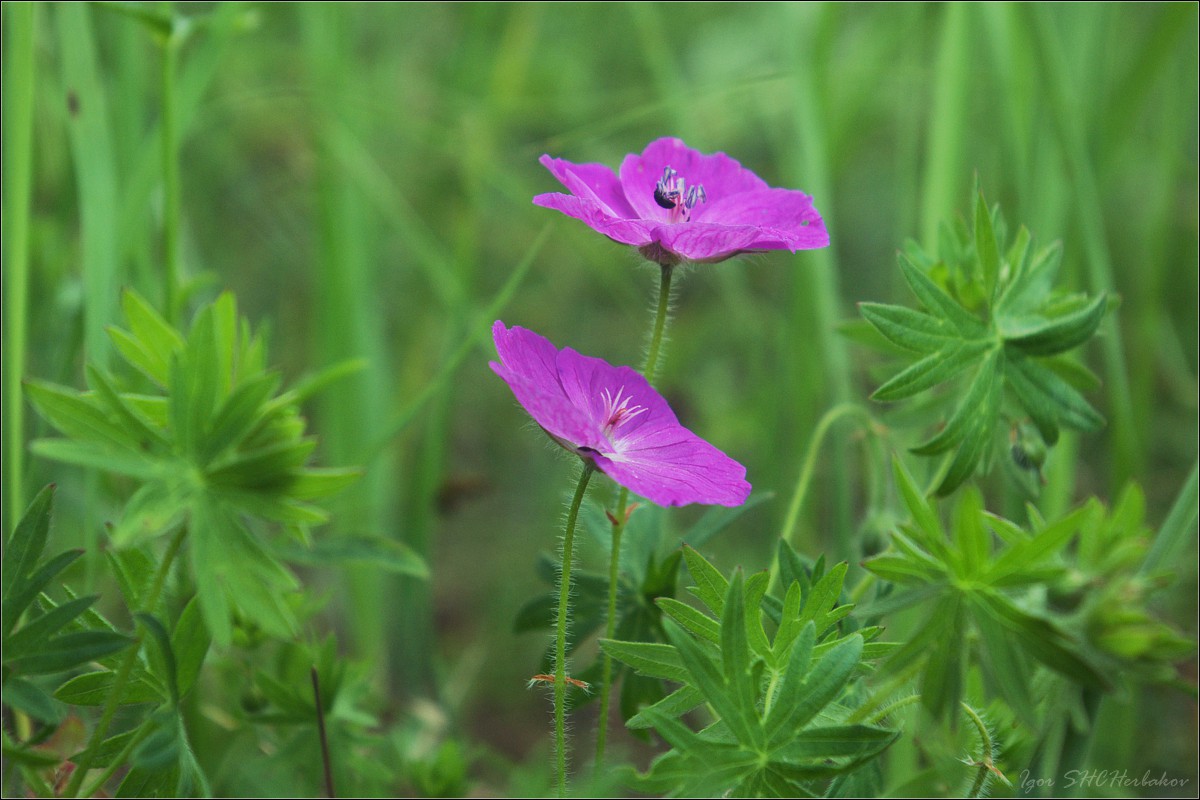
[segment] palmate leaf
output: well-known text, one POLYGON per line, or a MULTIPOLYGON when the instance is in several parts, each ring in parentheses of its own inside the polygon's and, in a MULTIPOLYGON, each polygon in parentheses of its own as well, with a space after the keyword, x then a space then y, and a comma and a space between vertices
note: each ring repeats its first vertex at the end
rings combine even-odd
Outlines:
MULTIPOLYGON (((328 515, 311 502, 330 495, 358 477, 358 470, 316 470, 307 465, 317 441, 305 435, 305 423, 298 406, 301 391, 281 392, 279 374, 266 369, 264 343, 239 316, 234 296, 227 292, 199 310, 186 333, 176 329, 135 292, 126 290, 121 301, 127 327, 108 330, 114 345, 135 374, 120 377, 90 364, 87 369, 89 392, 30 381, 26 390, 35 408, 66 438, 35 441, 33 452, 55 459, 130 476, 141 482, 110 533, 116 550, 127 550, 186 528, 203 618, 219 642, 230 642, 233 612, 260 628, 283 635, 295 629, 284 593, 295 590, 296 582, 274 551, 256 539, 266 521, 290 526, 307 542, 307 527, 325 522, 328 515), (149 381, 150 393, 129 392, 128 386, 149 381)), ((412 554, 358 542, 340 549, 342 560, 365 561, 411 575, 424 575, 424 565, 412 554)))
POLYGON ((889 342, 917 356, 916 360, 881 385, 872 398, 889 403, 908 399, 952 380, 962 384, 946 401, 951 407, 939 432, 913 451, 923 455, 949 454, 937 493, 946 496, 992 460, 993 444, 1006 428, 1021 421, 1006 411, 1008 400, 1032 421, 1046 446, 1055 444, 1062 426, 1087 432, 1098 430, 1105 421, 1071 384, 1079 369, 1061 356, 1091 339, 1108 309, 1107 296, 1058 298, 1051 292, 1062 250, 1055 244, 1030 257, 1030 236, 1023 227, 1007 252, 998 237, 998 211, 989 210, 980 193, 975 206, 974 233, 949 228, 941 243, 943 262, 934 262, 914 245, 899 254, 899 265, 904 279, 924 310, 873 303, 860 304, 861 316, 889 342), (950 273, 946 286, 938 284, 933 273, 950 273))
POLYGON ((1003 698, 1018 716, 1035 725, 1037 700, 1032 691, 1032 665, 1038 663, 1082 686, 1105 690, 1112 682, 1099 669, 1094 655, 1070 628, 1070 619, 1055 613, 1038 589, 1065 573, 1064 555, 1081 531, 1088 531, 1092 506, 1086 505, 1049 522, 1036 522, 1031 531, 985 511, 978 490, 963 492, 952 514, 949 535, 939 522, 937 505, 919 494, 910 476, 897 459, 895 469, 898 485, 914 521, 892 537, 893 548, 862 565, 878 576, 904 584, 906 590, 868 605, 864 612, 876 616, 915 606, 925 607, 925 617, 914 636, 886 659, 881 670, 893 674, 920 667, 921 702, 934 716, 954 718, 964 693, 966 674, 975 656, 987 690, 1003 698))
POLYGON ((782 602, 765 595, 766 573, 744 578, 740 570, 727 579, 696 551, 686 547, 683 555, 698 586, 691 589, 713 616, 673 600, 660 598, 668 644, 600 640, 603 650, 641 675, 678 684, 679 688, 628 721, 631 729, 653 728, 673 748, 633 781, 637 790, 706 795, 814 796, 830 778, 850 772, 876 757, 896 738, 894 730, 845 722, 852 710, 840 704, 866 657, 864 635, 840 633, 835 626, 849 608, 838 604, 847 565, 839 564, 826 574, 803 569, 804 589, 798 579, 791 583, 782 602), (694 730, 679 717, 703 702, 717 717, 703 730, 694 730), (763 629, 763 617, 773 606, 780 621, 772 642, 763 629))

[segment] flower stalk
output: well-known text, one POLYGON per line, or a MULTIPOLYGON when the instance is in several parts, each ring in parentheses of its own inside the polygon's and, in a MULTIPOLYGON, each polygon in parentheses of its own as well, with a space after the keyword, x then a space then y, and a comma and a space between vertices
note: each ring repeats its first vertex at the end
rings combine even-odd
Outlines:
POLYGON ((556 634, 554 696, 556 759, 556 773, 559 796, 566 796, 566 747, 565 724, 566 665, 566 639, 569 613, 570 575, 572 564, 574 534, 579 510, 590 478, 595 468, 590 462, 585 461, 567 516, 563 541, 556 634))
MULTIPOLYGON (((621 542, 628 515, 628 490, 622 487, 618 498, 616 520, 613 525, 610 553, 609 576, 605 639, 615 638, 616 615, 621 542)), ((643 374, 649 383, 653 385, 669 315, 671 282, 674 266, 670 264, 662 264, 657 308, 643 374)), ((612 669, 612 658, 606 652, 603 657, 595 764, 597 770, 603 762, 605 753, 611 695, 612 669)))

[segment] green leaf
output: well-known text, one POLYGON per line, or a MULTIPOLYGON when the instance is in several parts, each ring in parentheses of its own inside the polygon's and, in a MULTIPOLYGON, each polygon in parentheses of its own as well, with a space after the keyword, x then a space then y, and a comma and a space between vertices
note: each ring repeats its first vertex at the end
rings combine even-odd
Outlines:
POLYGON ((186 520, 189 497, 188 489, 180 485, 179 480, 169 478, 145 483, 130 499, 124 509, 120 520, 109 532, 114 547, 124 549, 174 531, 186 520))
POLYGON ((751 664, 750 647, 747 634, 747 612, 742 574, 739 568, 730 584, 726 596, 720 630, 720 646, 725 680, 740 708, 754 710, 756 690, 750 670, 751 664))
POLYGON ((957 331, 945 320, 901 306, 864 302, 859 304, 859 310, 863 317, 890 341, 904 349, 920 353, 932 353, 946 349, 961 341, 957 331))
POLYGON ((979 592, 979 598, 996 620, 1018 635, 1023 649, 1035 659, 1077 683, 1094 688, 1107 689, 1109 684, 1098 671, 1075 650, 1078 646, 1073 643, 1069 636, 1050 620, 1035 616, 1019 608, 1007 598, 995 592, 979 592))
MULTIPOLYGON (((110 670, 101 670, 78 675, 65 682, 55 691, 54 696, 62 702, 80 706, 101 706, 107 701, 115 682, 115 673, 110 670)), ((129 680, 117 702, 123 705, 145 703, 161 703, 166 698, 143 678, 139 676, 129 680)))
POLYGON ((178 683, 178 671, 169 633, 164 625, 152 614, 142 612, 134 615, 135 619, 144 627, 157 646, 161 667, 157 670, 166 686, 169 694, 172 708, 178 708, 180 695, 178 683))
POLYGON ((966 615, 961 594, 955 593, 943 598, 934 613, 939 622, 940 634, 933 640, 920 684, 922 705, 936 718, 943 719, 956 712, 964 691, 966 665, 965 654, 966 615))
POLYGON ((144 455, 98 443, 63 439, 37 439, 30 443, 31 452, 46 459, 122 475, 142 480, 153 480, 159 473, 158 462, 144 455))
POLYGON ((193 597, 184 608, 177 622, 171 638, 171 645, 176 657, 178 689, 180 696, 186 696, 194 685, 199 675, 209 648, 211 640, 204 622, 198 599, 193 597))
POLYGON ((87 364, 86 371, 88 381, 104 404, 126 426, 127 430, 136 432, 142 446, 162 448, 170 445, 163 433, 130 402, 115 389, 112 381, 107 373, 91 364, 87 364))
POLYGON ((972 618, 979 632, 980 652, 979 665, 985 676, 1022 720, 1031 726, 1038 725, 1035 703, 1030 691, 1029 668, 1014 644, 1010 633, 980 599, 970 593, 967 597, 972 613, 972 618))
POLYGON ((908 557, 896 555, 883 554, 872 558, 863 563, 863 567, 883 579, 899 585, 910 585, 927 583, 936 579, 937 574, 927 566, 908 557))
POLYGON ((981 276, 986 298, 990 299, 994 296, 1000 271, 1000 255, 990 213, 981 191, 975 204, 974 225, 976 252, 981 270, 981 276))
POLYGON ((993 586, 1017 586, 1030 582, 1021 575, 1054 555, 1061 552, 1079 528, 1088 509, 1085 505, 1056 521, 1025 541, 1015 543, 1009 547, 994 560, 983 575, 983 580, 993 586))
POLYGON ((429 578, 428 567, 420 556, 407 545, 396 540, 378 536, 324 536, 313 542, 309 549, 293 548, 279 551, 281 557, 290 562, 318 566, 360 565, 373 567, 385 572, 421 578, 429 578))
POLYGON ((11 634, 22 613, 31 605, 49 581, 82 555, 83 550, 72 550, 63 553, 38 567, 36 572, 26 578, 14 581, 10 593, 0 609, 1 630, 5 639, 11 634))
POLYGON ((1086 432, 1101 430, 1105 423, 1105 419, 1085 401, 1080 394, 1046 367, 1029 358, 1010 358, 1008 374, 1010 384, 1026 409, 1030 414, 1047 444, 1052 444, 1057 438, 1057 427, 1050 428, 1047 419, 1060 421, 1069 427, 1086 432))
POLYGON ((974 578, 983 571, 990 554, 990 537, 983 525, 983 498, 977 489, 972 488, 965 491, 959 501, 955 510, 955 523, 953 527, 956 549, 961 567, 959 575, 965 578, 974 578))
POLYGON ((679 717, 704 703, 704 696, 698 689, 685 684, 655 704, 644 709, 629 719, 626 724, 629 729, 636 730, 646 729, 653 726, 652 720, 661 715, 665 715, 669 717, 679 717))
POLYGON ((782 663, 783 656, 790 652, 796 638, 801 632, 803 625, 800 619, 801 597, 802 593, 799 581, 793 580, 788 586, 784 601, 779 625, 772 646, 772 655, 776 664, 782 663))
POLYGON ((980 365, 968 391, 954 414, 939 433, 921 445, 912 448, 912 452, 924 455, 931 455, 946 451, 965 439, 975 438, 978 432, 988 433, 991 429, 990 408, 994 401, 997 373, 1001 366, 1001 349, 992 349, 980 365))
POLYGON ((267 402, 278 388, 280 382, 277 373, 267 373, 256 376, 236 387, 225 399, 216 413, 211 429, 199 453, 200 461, 206 463, 229 448, 235 447, 261 420, 267 402))
POLYGON ((978 338, 985 330, 983 323, 938 286, 917 266, 910 261, 907 255, 900 253, 899 264, 903 275, 910 288, 925 307, 932 313, 948 322, 964 338, 978 338))
POLYGON ((71 600, 30 619, 17 631, 4 639, 4 663, 18 660, 36 651, 63 628, 84 612, 99 597, 95 595, 71 600))
POLYGON ((714 644, 718 644, 720 640, 720 623, 692 607, 672 598, 666 597, 657 597, 654 603, 669 617, 673 619, 687 630, 714 644))
POLYGON ((697 585, 692 591, 709 609, 719 616, 723 613, 725 595, 728 588, 728 583, 718 570, 714 567, 696 550, 684 544, 683 548, 684 558, 690 574, 697 585))
MULTIPOLYGON (((747 708, 739 704, 737 693, 732 693, 722 672, 704 649, 687 634, 668 620, 663 620, 668 639, 678 652, 680 659, 690 676, 689 683, 699 689, 708 702, 740 742, 759 744, 761 740, 761 731, 753 707, 747 708)), ((739 627, 744 628, 744 622, 739 627)))
MULTIPOLYGON (((57 726, 65 716, 64 709, 39 687, 30 681, 14 676, 8 676, 3 682, 3 699, 4 705, 28 715, 42 722, 57 726)), ((53 764, 59 764, 57 757, 53 764)), ((7 649, 5 653, 7 659, 7 649)))
POLYGON ((316 468, 308 467, 293 474, 288 490, 290 496, 303 500, 311 500, 318 499, 336 494, 359 480, 363 474, 363 470, 356 468, 316 468))
POLYGON ((284 441, 251 451, 236 453, 212 464, 206 478, 215 485, 227 485, 247 487, 266 487, 277 486, 284 488, 293 482, 291 472, 302 467, 315 448, 317 439, 311 437, 295 441, 284 441))
MULTIPOLYGON (((44 487, 29 505, 12 535, 5 539, 4 557, 0 564, 0 588, 6 606, 23 580, 33 571, 45 547, 55 486, 51 484, 44 487)), ((6 624, 5 631, 10 630, 6 624)))
POLYGON ((950 344, 943 350, 931 354, 909 366, 879 387, 871 396, 874 400, 888 402, 905 399, 947 381, 973 364, 994 347, 994 343, 987 340, 971 340, 950 344))
POLYGON ((789 661, 788 670, 765 724, 765 732, 769 742, 776 746, 793 737, 795 732, 803 728, 825 707, 840 695, 860 662, 863 645, 862 636, 854 635, 839 642, 815 664, 805 670, 810 658, 811 644, 807 644, 807 634, 802 631, 789 661))
POLYGON ((94 397, 58 385, 28 379, 25 384, 26 393, 36 409, 51 425, 72 439, 99 444, 122 453, 139 453, 138 442, 119 424, 110 418, 106 412, 99 407, 94 397))
MULTIPOLYGON (((122 307, 132 335, 130 338, 138 344, 142 358, 132 360, 127 353, 121 352, 132 365, 141 370, 152 380, 161 386, 167 386, 169 366, 173 355, 182 350, 184 346, 183 338, 148 302, 132 289, 126 289, 122 296, 122 307)), ((116 334, 125 332, 110 328, 110 336, 116 334)))
POLYGON ((642 675, 669 680, 680 683, 690 683, 687 670, 683 665, 675 648, 664 644, 641 642, 626 642, 607 639, 601 639, 599 643, 602 650, 611 657, 629 666, 642 675))
POLYGON ((21 674, 45 674, 63 671, 120 651, 133 642, 127 637, 107 631, 81 631, 63 635, 50 640, 40 649, 22 656, 10 659, 6 657, 6 666, 21 674))
POLYGON ((1005 336, 1006 344, 1013 346, 1032 356, 1049 356, 1061 353, 1081 345, 1090 339, 1098 328, 1106 312, 1108 300, 1106 295, 1101 294, 1085 306, 1075 311, 1057 318, 1045 320, 1034 329, 1025 331, 1016 336, 1005 336))

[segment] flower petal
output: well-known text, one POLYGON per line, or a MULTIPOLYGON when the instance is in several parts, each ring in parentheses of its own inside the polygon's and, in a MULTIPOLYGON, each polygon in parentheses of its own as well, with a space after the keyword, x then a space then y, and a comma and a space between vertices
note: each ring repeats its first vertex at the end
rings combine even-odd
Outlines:
MULTIPOLYGON (((639 438, 633 448, 609 455, 594 457, 595 464, 619 484, 659 505, 676 506, 694 503, 736 506, 745 502, 751 490, 750 484, 745 481, 746 468, 715 447, 681 426, 663 428, 652 435, 639 438)), ((627 442, 617 442, 622 448, 627 442)))
POLYGON ((627 201, 619 179, 612 169, 602 164, 594 163, 577 164, 544 154, 539 160, 571 193, 582 200, 595 202, 600 210, 607 216, 624 219, 636 219, 638 216, 627 201))
POLYGON ((715 198, 706 204, 697 206, 693 212, 691 223, 710 222, 725 225, 746 225, 786 232, 805 241, 819 240, 823 235, 825 242, 814 247, 828 245, 828 238, 822 218, 815 208, 811 197, 799 191, 784 189, 762 189, 715 198))
POLYGON ((655 240, 666 249, 684 258, 696 261, 720 261, 742 252, 758 249, 781 249, 786 246, 781 235, 774 233, 767 233, 755 226, 733 226, 699 223, 661 226, 654 231, 655 240))
POLYGON ((744 467, 679 424, 674 412, 639 372, 627 367, 613 367, 601 359, 585 356, 567 347, 560 351, 546 339, 521 327, 507 328, 498 320, 492 329, 502 363, 490 362, 491 368, 507 382, 521 404, 543 428, 628 489, 661 505, 684 505, 697 502, 735 506, 744 502, 750 491, 744 467))
POLYGON ((546 339, 531 331, 517 326, 507 329, 502 321, 497 320, 493 326, 493 337, 502 363, 489 362, 489 366, 508 384, 521 404, 539 425, 552 435, 576 445, 591 445, 595 438, 595 428, 588 416, 568 399, 559 380, 556 365, 558 350, 546 339))

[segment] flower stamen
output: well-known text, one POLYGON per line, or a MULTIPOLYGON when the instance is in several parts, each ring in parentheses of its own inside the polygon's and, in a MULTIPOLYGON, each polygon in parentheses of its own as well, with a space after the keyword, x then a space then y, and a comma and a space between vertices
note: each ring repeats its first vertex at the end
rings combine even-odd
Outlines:
POLYGON ((688 221, 692 210, 696 204, 706 202, 706 195, 703 185, 698 184, 687 188, 685 179, 679 176, 670 166, 665 166, 662 178, 657 181, 653 197, 657 205, 671 211, 671 222, 688 221))
POLYGON ((629 406, 633 397, 623 395, 624 387, 622 386, 617 391, 615 396, 606 388, 602 390, 601 395, 605 404, 603 433, 606 438, 611 437, 612 433, 635 417, 646 411, 646 407, 638 405, 629 406))

